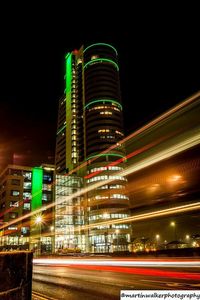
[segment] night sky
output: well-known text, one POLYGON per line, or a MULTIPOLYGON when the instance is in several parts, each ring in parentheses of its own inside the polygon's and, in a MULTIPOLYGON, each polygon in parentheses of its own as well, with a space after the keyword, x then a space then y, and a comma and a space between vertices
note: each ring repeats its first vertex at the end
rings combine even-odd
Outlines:
POLYGON ((64 91, 64 53, 80 48, 82 44, 86 45, 96 42, 110 43, 117 48, 119 56, 122 101, 124 109, 124 125, 126 134, 130 133, 155 117, 200 89, 200 54, 198 26, 195 20, 188 22, 184 15, 175 22, 176 17, 168 16, 163 19, 161 14, 158 20, 148 18, 146 25, 142 26, 143 19, 125 24, 116 17, 115 21, 119 26, 113 26, 113 22, 106 22, 103 18, 94 20, 92 25, 84 26, 80 23, 74 24, 72 19, 67 21, 63 15, 35 11, 30 14, 22 14, 18 15, 13 12, 1 28, 1 45, 0 52, 1 56, 0 123, 0 168, 8 162, 25 165, 39 165, 43 162, 54 163, 54 154, 58 101, 64 91))

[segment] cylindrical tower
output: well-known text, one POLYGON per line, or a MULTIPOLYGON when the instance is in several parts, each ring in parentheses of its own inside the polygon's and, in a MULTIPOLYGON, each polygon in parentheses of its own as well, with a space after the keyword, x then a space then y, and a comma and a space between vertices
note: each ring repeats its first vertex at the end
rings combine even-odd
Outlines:
MULTIPOLYGON (((103 185, 98 188, 88 193, 87 204, 87 208, 89 224, 109 220, 128 217, 129 199, 125 192, 126 178, 120 175, 120 171, 124 169, 124 159, 125 153, 120 141, 123 137, 122 107, 121 102, 119 74, 118 57, 116 49, 111 45, 103 43, 96 43, 85 48, 83 57, 84 65, 84 102, 85 136, 86 158, 88 162, 86 181, 88 185, 106 180, 113 180, 108 184, 103 185), (110 147, 112 149, 107 151, 110 147)), ((90 251, 97 252, 124 251, 128 249, 129 233, 129 225, 125 224, 109 224, 111 225, 97 226, 89 231, 90 251)))

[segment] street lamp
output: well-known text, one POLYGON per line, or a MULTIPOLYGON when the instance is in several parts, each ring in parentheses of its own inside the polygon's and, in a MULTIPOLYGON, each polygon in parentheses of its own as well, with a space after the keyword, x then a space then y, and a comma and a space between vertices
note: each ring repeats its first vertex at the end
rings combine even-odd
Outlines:
POLYGON ((41 225, 43 221, 42 215, 38 215, 38 217, 37 215, 35 219, 35 223, 39 228, 39 240, 38 247, 39 245, 38 249, 39 247, 39 253, 37 253, 41 255, 41 225))
POLYGON ((186 234, 185 238, 187 242, 187 243, 189 246, 190 248, 190 235, 186 234))
POLYGON ((170 227, 171 225, 174 229, 174 238, 176 242, 177 239, 176 228, 176 224, 173 220, 170 224, 170 227))
POLYGON ((156 237, 156 245, 158 249, 158 244, 160 237, 159 233, 158 235, 157 233, 155 237, 156 237))

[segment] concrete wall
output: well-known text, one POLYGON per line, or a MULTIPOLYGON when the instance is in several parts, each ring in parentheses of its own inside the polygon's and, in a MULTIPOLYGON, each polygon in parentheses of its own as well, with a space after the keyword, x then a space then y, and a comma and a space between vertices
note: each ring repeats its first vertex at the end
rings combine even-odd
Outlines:
POLYGON ((0 300, 31 300, 32 288, 32 260, 33 254, 29 251, 15 251, 11 252, 0 252, 0 300))

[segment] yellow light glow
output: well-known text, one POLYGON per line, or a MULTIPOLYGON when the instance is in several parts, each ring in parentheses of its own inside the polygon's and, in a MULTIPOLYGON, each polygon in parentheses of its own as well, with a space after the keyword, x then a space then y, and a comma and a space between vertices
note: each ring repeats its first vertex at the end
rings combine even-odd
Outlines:
POLYGON ((36 216, 35 220, 35 224, 41 224, 43 219, 42 220, 42 216, 40 215, 38 216, 36 216))

